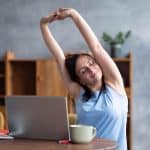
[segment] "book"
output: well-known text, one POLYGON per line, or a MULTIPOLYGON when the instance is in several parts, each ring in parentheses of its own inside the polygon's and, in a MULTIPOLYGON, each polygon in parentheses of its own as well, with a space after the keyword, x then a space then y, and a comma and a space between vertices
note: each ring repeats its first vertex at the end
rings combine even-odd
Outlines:
POLYGON ((9 135, 9 131, 4 129, 0 129, 0 140, 5 139, 13 139, 15 138, 9 135))

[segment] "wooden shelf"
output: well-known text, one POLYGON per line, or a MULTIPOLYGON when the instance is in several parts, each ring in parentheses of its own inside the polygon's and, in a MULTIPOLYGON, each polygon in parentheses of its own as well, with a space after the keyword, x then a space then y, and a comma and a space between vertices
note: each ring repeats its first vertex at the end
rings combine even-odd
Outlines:
POLYGON ((131 88, 127 87, 129 88, 125 88, 125 92, 126 91, 128 97, 131 97, 131 88))
POLYGON ((120 62, 129 62, 130 61, 129 58, 113 58, 113 59, 116 63, 117 61, 120 62))
POLYGON ((26 62, 29 63, 27 62, 31 63, 31 62, 35 63, 36 59, 35 60, 33 59, 14 59, 9 61, 11 64, 11 62, 18 63, 23 63, 21 62, 26 63, 26 62))
POLYGON ((5 78, 3 77, 4 78, 0 78, 0 95, 5 95, 5 78))
POLYGON ((7 73, 6 80, 6 95, 38 95, 42 96, 57 95, 64 95, 64 97, 67 93, 66 89, 64 87, 63 81, 60 76, 57 67, 56 63, 54 59, 16 59, 14 53, 10 52, 6 54, 6 60, 5 58, 6 64, 6 75, 7 73), (53 82, 56 81, 58 82, 53 82))
POLYGON ((132 117, 131 114, 127 114, 129 115, 126 117, 131 118, 132 117))
POLYGON ((0 78, 5 78, 5 74, 1 74, 0 72, 0 78))
POLYGON ((35 61, 17 61, 11 60, 8 64, 10 69, 8 71, 8 79, 7 77, 8 83, 7 94, 10 95, 35 95, 35 61))
POLYGON ((0 94, 0 101, 4 99, 5 97, 5 95, 0 94))
POLYGON ((0 96, 3 95, 5 95, 5 62, 1 60, 0 63, 0 96))

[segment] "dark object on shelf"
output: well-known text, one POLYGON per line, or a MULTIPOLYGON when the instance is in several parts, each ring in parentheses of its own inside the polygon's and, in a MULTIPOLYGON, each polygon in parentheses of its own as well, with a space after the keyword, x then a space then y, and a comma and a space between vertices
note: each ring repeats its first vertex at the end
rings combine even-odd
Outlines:
POLYGON ((104 43, 108 44, 110 51, 111 58, 112 57, 119 57, 119 54, 120 56, 122 46, 125 42, 131 35, 131 31, 129 30, 130 31, 125 32, 127 33, 119 32, 114 36, 116 37, 113 37, 107 33, 105 32, 103 32, 102 37, 102 39, 106 42, 104 43))

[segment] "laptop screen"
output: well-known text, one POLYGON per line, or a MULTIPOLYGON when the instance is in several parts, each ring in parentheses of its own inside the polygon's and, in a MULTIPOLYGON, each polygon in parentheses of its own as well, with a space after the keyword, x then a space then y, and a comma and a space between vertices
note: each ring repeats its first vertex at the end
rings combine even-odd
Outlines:
POLYGON ((68 118, 67 101, 66 97, 56 96, 6 96, 6 111, 8 123, 8 127, 9 129, 10 135, 19 138, 23 138, 42 139, 58 140, 63 139, 69 139, 69 123, 68 118))

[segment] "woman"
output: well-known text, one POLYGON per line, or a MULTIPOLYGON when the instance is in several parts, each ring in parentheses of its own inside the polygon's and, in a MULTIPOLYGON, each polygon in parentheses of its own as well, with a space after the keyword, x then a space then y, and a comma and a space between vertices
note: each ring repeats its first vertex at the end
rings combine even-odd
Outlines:
POLYGON ((78 123, 82 124, 86 124, 95 126, 97 130, 97 137, 101 137, 106 138, 117 141, 119 146, 120 150, 127 150, 126 137, 127 108, 127 99, 121 75, 117 67, 111 58, 104 49, 91 29, 84 19, 80 15, 77 11, 71 8, 61 8, 45 17, 41 18, 40 25, 43 37, 45 41, 48 48, 53 55, 56 59, 60 73, 64 81, 65 85, 69 92, 76 100, 76 110, 78 118, 78 123), (93 55, 85 54, 86 53, 79 54, 75 54, 69 55, 65 57, 63 51, 54 38, 48 26, 48 24, 53 22, 57 20, 62 20, 66 18, 72 19, 75 24, 80 31, 88 46, 92 54, 93 55))

